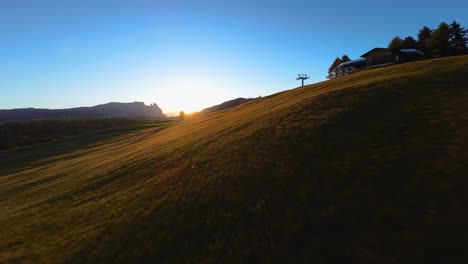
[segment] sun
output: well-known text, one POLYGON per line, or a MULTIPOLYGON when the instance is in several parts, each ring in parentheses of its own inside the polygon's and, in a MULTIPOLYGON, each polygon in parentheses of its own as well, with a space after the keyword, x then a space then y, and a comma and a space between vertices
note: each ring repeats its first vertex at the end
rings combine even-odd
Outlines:
POLYGON ((167 112, 178 112, 183 111, 187 114, 199 111, 205 108, 221 103, 229 97, 229 93, 222 84, 222 76, 215 74, 206 69, 201 69, 186 71, 183 76, 177 75, 170 76, 166 75, 163 81, 161 81, 157 84, 159 93, 156 98, 161 104, 161 108, 167 112))

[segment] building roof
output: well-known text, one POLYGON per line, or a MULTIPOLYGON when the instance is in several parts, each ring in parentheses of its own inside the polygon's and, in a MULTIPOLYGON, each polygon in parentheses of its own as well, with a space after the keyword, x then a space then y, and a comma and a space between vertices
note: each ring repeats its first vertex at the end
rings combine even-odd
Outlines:
POLYGON ((365 63, 366 59, 364 58, 359 58, 357 59, 345 62, 342 63, 338 65, 338 67, 351 66, 361 66, 365 65, 365 63))
POLYGON ((424 55, 424 52, 421 51, 413 48, 397 49, 393 49, 393 50, 386 48, 375 48, 371 50, 360 56, 364 58, 365 58, 369 56, 370 54, 381 51, 386 51, 402 53, 409 54, 414 54, 422 56, 424 55))
POLYGON ((414 54, 422 56, 424 55, 424 52, 421 51, 416 49, 401 49, 400 52, 408 54, 414 54))
POLYGON ((371 50, 360 56, 364 58, 365 58, 369 56, 372 53, 380 51, 391 51, 390 49, 384 48, 375 48, 371 50))

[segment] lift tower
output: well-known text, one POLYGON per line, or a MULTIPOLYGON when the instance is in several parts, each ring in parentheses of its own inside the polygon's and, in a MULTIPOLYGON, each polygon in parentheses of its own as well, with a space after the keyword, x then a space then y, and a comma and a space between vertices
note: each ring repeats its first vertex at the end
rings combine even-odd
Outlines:
POLYGON ((307 74, 298 74, 298 78, 297 76, 296 80, 301 80, 302 82, 302 86, 304 86, 304 80, 306 80, 310 78, 307 74))

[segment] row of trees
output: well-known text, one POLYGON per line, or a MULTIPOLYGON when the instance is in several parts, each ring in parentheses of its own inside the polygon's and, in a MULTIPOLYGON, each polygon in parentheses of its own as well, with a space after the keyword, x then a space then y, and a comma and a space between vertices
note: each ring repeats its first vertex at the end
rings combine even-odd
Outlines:
MULTIPOLYGON (((408 36, 403 39, 398 36, 395 36, 388 45, 388 49, 403 49, 408 48, 417 49, 423 51, 428 58, 437 57, 452 56, 468 54, 468 31, 457 22, 453 21, 450 25, 444 22, 440 23, 438 29, 431 29, 426 26, 420 29, 416 40, 412 36, 408 36)), ((337 67, 342 63, 351 60, 346 54, 341 57, 337 57, 333 62, 329 69, 327 78, 333 78, 344 75, 343 69, 337 67)))
POLYGON ((341 58, 337 57, 332 64, 329 69, 327 78, 330 79, 340 76, 344 75, 343 70, 342 68, 338 68, 338 64, 339 65, 344 62, 350 61, 351 60, 348 55, 343 55, 341 58))
POLYGON ((440 23, 438 29, 431 29, 426 26, 419 30, 416 41, 412 36, 408 36, 403 39, 398 36, 395 36, 388 45, 388 49, 396 49, 411 48, 418 49, 424 52, 427 57, 438 57, 463 55, 468 53, 468 31, 457 22, 453 21, 450 25, 444 22, 440 23))

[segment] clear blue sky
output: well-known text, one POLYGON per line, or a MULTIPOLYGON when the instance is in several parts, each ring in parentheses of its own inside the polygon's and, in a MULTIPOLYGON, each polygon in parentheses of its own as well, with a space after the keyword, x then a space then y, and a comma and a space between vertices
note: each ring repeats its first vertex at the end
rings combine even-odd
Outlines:
POLYGON ((339 1, 335 0, 319 1, 251 1, 158 1, 40 0, 0 0, 0 109, 25 107, 62 108, 93 105, 112 101, 127 102, 135 101, 156 102, 166 112, 183 110, 190 112, 237 97, 257 97, 296 87, 299 83, 295 79, 297 73, 307 73, 311 76, 310 83, 324 80, 329 66, 336 56, 348 54, 353 60, 373 47, 385 47, 394 35, 416 37, 418 30, 425 25, 435 29, 441 21, 449 22, 456 20, 468 28, 468 1, 447 2, 421 1, 339 1))

